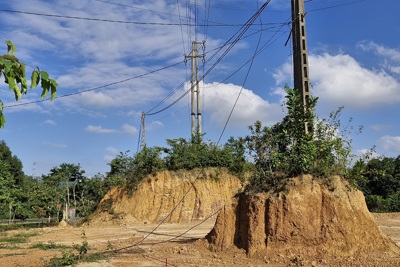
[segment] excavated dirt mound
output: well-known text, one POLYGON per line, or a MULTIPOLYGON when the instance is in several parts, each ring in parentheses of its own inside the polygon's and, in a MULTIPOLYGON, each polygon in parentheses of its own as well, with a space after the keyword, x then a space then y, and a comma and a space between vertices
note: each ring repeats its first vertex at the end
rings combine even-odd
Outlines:
POLYGON ((171 213, 171 215, 164 221, 167 223, 175 223, 188 222, 198 220, 202 220, 211 215, 216 213, 226 204, 230 204, 234 195, 242 188, 242 183, 237 177, 230 174, 227 170, 219 168, 209 168, 211 169, 186 171, 163 171, 158 173, 143 180, 137 187, 133 194, 129 194, 125 188, 112 188, 106 195, 100 203, 99 207, 104 207, 108 202, 110 206, 107 212, 97 211, 88 224, 92 225, 119 224, 156 223, 162 220, 171 213))
POLYGON ((307 258, 320 258, 357 255, 368 253, 398 253, 397 246, 381 232, 367 208, 363 194, 338 177, 334 177, 328 184, 308 176, 289 179, 279 193, 272 192, 250 196, 242 194, 220 212, 213 230, 206 237, 209 242, 210 249, 217 252, 226 251, 239 248, 244 249, 249 257, 259 257, 273 259, 277 257, 291 259, 298 257, 307 258))

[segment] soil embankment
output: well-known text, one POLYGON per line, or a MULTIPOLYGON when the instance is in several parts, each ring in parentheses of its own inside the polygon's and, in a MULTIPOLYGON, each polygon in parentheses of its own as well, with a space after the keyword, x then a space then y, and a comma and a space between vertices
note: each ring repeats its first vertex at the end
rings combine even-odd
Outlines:
POLYGON ((310 176, 290 179, 279 193, 270 192, 253 196, 242 195, 222 210, 217 219, 215 226, 207 237, 212 251, 226 251, 232 248, 240 248, 245 250, 250 257, 256 256, 271 258, 281 257, 292 258, 298 256, 306 258, 319 258, 355 255, 362 253, 394 252, 397 248, 394 243, 382 233, 366 206, 363 194, 338 177, 334 177, 329 183, 314 179, 310 176))
POLYGON ((165 223, 178 223, 202 220, 211 215, 217 213, 226 204, 230 204, 234 196, 242 187, 242 183, 237 177, 230 174, 227 170, 218 168, 209 168, 211 169, 186 171, 163 171, 147 178, 140 183, 131 195, 123 188, 114 188, 109 191, 102 201, 101 206, 108 202, 110 207, 107 212, 98 211, 90 222, 91 225, 107 224, 112 222, 123 223, 158 223, 166 218, 165 223), (117 217, 120 220, 112 220, 117 217))

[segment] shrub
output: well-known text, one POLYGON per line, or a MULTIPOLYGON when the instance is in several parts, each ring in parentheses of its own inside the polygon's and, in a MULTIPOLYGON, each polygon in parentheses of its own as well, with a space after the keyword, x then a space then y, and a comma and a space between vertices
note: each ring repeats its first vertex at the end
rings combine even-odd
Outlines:
POLYGON ((310 98, 307 109, 304 108, 300 94, 298 91, 286 87, 286 105, 288 113, 283 120, 270 127, 262 127, 261 122, 257 121, 254 125, 249 127, 251 134, 245 138, 247 149, 255 164, 255 172, 248 187, 248 191, 265 191, 277 185, 282 179, 303 174, 310 174, 317 177, 328 178, 333 175, 345 175, 351 158, 351 139, 346 138, 354 129, 347 124, 343 129, 340 120, 341 108, 335 112, 330 114, 329 119, 319 119, 314 117, 314 111, 318 98, 310 98), (312 130, 306 133, 306 124, 313 125, 312 130))

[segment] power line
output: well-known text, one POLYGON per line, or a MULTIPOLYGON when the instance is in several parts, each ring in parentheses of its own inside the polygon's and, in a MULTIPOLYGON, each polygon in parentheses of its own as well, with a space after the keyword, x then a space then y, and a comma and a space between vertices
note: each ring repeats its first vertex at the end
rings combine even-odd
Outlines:
MULTIPOLYGON (((240 97, 243 90, 244 86, 247 81, 250 71, 253 65, 254 60, 257 54, 261 39, 262 35, 262 32, 261 32, 258 40, 256 48, 252 57, 250 61, 250 65, 247 72, 244 80, 242 84, 241 88, 229 114, 225 124, 224 125, 223 129, 217 142, 218 145, 224 133, 232 115, 235 109, 240 97)), ((268 3, 272 0, 268 0, 267 3, 268 3)))
MULTIPOLYGON (((130 21, 116 20, 106 19, 94 18, 74 16, 51 14, 31 12, 14 10, 10 10, 2 9, 0 12, 16 13, 21 14, 39 16, 51 17, 60 18, 71 19, 91 21, 105 22, 114 23, 129 24, 142 25, 165 26, 182 26, 197 27, 201 26, 214 27, 240 27, 245 26, 242 24, 225 24, 221 23, 209 24, 184 23, 186 24, 178 23, 174 23, 152 22, 148 22, 130 21)), ((257 24, 254 25, 257 26, 257 24)))
POLYGON ((359 3, 369 1, 367 0, 357 0, 359 1, 354 1, 346 3, 339 4, 325 7, 321 8, 313 9, 307 11, 307 13, 312 12, 324 10, 329 9, 340 7, 344 6, 351 5, 359 3))
MULTIPOLYGON (((100 89, 125 82, 143 77, 160 71, 169 68, 176 66, 182 63, 183 62, 178 62, 171 65, 154 70, 149 72, 132 77, 118 81, 104 85, 84 90, 77 92, 72 93, 59 96, 57 96, 58 99, 61 98, 67 97, 80 94, 87 92, 96 90, 100 89)), ((31 104, 38 103, 46 101, 50 101, 50 99, 40 99, 42 100, 30 101, 32 102, 18 103, 4 106, 4 108, 8 108, 12 107, 23 106, 31 104)))
MULTIPOLYGON (((234 46, 238 41, 242 40, 245 33, 256 19, 260 15, 262 11, 259 10, 256 14, 251 17, 242 28, 238 31, 221 46, 213 50, 218 50, 203 64, 206 64, 210 62, 212 58, 214 58, 224 47, 229 46, 224 52, 216 61, 202 76, 199 80, 203 80, 220 62, 229 52, 234 46), (237 36, 233 41, 231 40, 236 36, 237 36)), ((178 102, 190 92, 190 89, 186 90, 180 97, 164 108, 155 112, 149 113, 153 110, 159 106, 163 103, 174 94, 181 88, 183 87, 184 83, 182 83, 171 93, 160 102, 154 107, 145 114, 149 116, 158 114, 168 109, 174 105, 178 102)), ((287 25, 287 22, 283 23, 278 23, 281 25, 281 29, 285 25, 287 25)), ((265 9, 266 5, 265 4, 259 9, 265 9)), ((269 4, 269 1, 265 2, 269 4)))
MULTIPOLYGON (((183 196, 169 213, 160 221, 156 227, 140 240, 134 244, 128 247, 124 248, 120 250, 136 246, 140 244, 145 240, 152 234, 167 220, 183 201, 191 190, 194 185, 200 176, 204 171, 204 167, 203 167, 193 182, 191 183, 192 185, 185 193, 183 196)), ((227 49, 223 54, 217 61, 218 62, 214 63, 207 73, 208 73, 215 67, 237 42, 244 34, 248 29, 250 26, 257 18, 269 3, 272 0, 269 0, 264 3, 256 13, 247 21, 246 25, 241 31, 238 35, 235 40, 227 49)), ((237 33, 233 36, 233 37, 228 40, 230 43, 230 41, 237 33)), ((254 55, 253 58, 254 60, 254 55)), ((204 76, 206 75, 205 73, 204 76)))

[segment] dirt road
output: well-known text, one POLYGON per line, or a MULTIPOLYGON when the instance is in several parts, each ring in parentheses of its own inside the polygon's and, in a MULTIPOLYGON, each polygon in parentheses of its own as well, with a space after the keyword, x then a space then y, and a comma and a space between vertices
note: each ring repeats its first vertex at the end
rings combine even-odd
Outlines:
MULTIPOLYGON (((91 226, 74 228, 68 226, 38 229, 22 230, 6 232, 8 236, 12 236, 22 232, 32 233, 28 242, 12 245, 0 242, 0 266, 23 267, 43 266, 43 262, 48 260, 54 256, 60 256, 63 250, 62 245, 70 247, 74 244, 79 245, 86 239, 90 247, 89 253, 113 251, 106 260, 88 263, 80 263, 77 267, 112 267, 145 266, 151 267, 174 266, 184 267, 193 266, 205 267, 210 266, 233 266, 237 267, 266 266, 288 266, 288 264, 271 263, 266 259, 249 259, 241 249, 222 254, 213 253, 208 250, 204 242, 198 239, 203 237, 213 228, 213 222, 207 222, 196 227, 197 223, 183 224, 169 224, 160 226, 154 233, 150 234, 157 225, 126 225, 95 227, 91 226), (57 244, 57 249, 42 250, 31 247, 40 244, 51 244, 57 244)), ((391 214, 373 214, 382 231, 400 246, 400 212, 391 214)), ((350 263, 349 259, 337 259, 337 266, 400 266, 400 257, 389 256, 373 261, 368 261, 368 265, 362 264, 362 260, 358 261, 361 265, 350 263)), ((293 266, 335 266, 328 262, 295 262, 293 266)))

